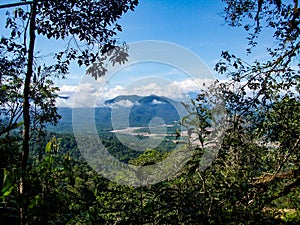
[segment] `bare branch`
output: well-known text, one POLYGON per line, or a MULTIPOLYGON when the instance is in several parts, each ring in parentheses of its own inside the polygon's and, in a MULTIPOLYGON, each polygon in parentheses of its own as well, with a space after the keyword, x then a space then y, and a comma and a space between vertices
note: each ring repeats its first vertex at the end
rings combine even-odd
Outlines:
POLYGON ((33 4, 33 1, 26 1, 28 2, 23 2, 13 3, 0 5, 0 9, 7 8, 16 7, 17 6, 28 5, 33 4))

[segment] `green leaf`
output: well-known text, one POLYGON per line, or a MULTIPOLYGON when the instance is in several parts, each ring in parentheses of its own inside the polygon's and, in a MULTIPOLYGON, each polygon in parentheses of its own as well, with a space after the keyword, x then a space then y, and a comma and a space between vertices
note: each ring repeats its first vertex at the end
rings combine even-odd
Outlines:
POLYGON ((47 143, 45 150, 46 153, 51 153, 52 146, 52 142, 51 141, 47 143))

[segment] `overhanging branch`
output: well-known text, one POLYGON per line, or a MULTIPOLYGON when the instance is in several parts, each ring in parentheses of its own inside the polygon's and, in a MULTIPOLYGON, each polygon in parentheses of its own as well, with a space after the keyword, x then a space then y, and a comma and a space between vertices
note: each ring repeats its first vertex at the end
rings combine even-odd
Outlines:
POLYGON ((13 3, 0 5, 0 9, 6 8, 17 7, 15 6, 29 5, 33 3, 33 1, 25 1, 27 2, 23 2, 13 3))

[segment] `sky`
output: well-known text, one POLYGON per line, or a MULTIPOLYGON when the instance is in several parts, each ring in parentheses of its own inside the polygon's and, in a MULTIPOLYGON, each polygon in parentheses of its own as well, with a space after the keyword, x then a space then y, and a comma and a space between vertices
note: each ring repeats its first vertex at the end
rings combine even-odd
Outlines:
MULTIPOLYGON (((163 95, 175 99, 186 95, 189 91, 196 92, 204 81, 200 79, 207 80, 205 76, 199 76, 195 73, 190 74, 183 70, 180 60, 188 62, 190 56, 194 54, 201 60, 206 72, 210 79, 223 80, 227 78, 218 74, 214 70, 214 66, 220 58, 221 51, 227 50, 251 61, 265 57, 264 50, 269 42, 264 38, 251 56, 246 56, 247 40, 247 33, 242 29, 229 27, 222 16, 225 4, 220 0, 141 0, 135 11, 126 13, 119 21, 122 26, 123 31, 118 34, 117 38, 120 43, 125 42, 129 44, 151 40, 157 43, 167 42, 173 55, 165 53, 158 53, 157 58, 165 54, 165 59, 161 60, 153 60, 149 62, 138 59, 143 57, 138 55, 133 64, 123 66, 112 75, 103 77, 97 81, 86 77, 84 67, 80 68, 73 63, 70 69, 70 73, 65 80, 55 80, 56 85, 60 87, 60 95, 69 97, 69 99, 57 99, 57 106, 65 106, 69 107, 86 106, 94 103, 100 105, 106 100, 116 97, 117 95, 136 94, 144 96, 151 94, 163 95), (86 97, 77 97, 77 106, 74 102, 76 91, 84 95, 89 94, 97 97, 96 103, 89 102, 86 97), (177 60, 170 64, 164 63, 174 56, 177 60), (182 49, 183 53, 178 52, 176 46, 182 49), (184 51, 188 55, 183 57, 184 51)), ((44 38, 38 37, 37 42, 37 47, 40 51, 39 55, 53 55, 55 51, 60 50, 67 44, 60 42, 50 42, 44 38)), ((190 65, 196 69, 199 69, 198 65, 190 65)), ((161 49, 158 43, 154 49, 161 49)), ((161 52, 169 50, 162 48, 161 52)), ((1 3, 10 1, 0 0, 1 3)), ((5 33, 2 28, 1 32, 5 33)))

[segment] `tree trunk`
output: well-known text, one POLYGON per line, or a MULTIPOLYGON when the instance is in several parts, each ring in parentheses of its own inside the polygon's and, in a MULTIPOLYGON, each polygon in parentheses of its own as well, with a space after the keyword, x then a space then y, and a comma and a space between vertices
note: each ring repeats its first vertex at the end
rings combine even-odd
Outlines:
POLYGON ((35 43, 35 32, 36 26, 35 28, 36 9, 36 5, 35 1, 33 5, 32 5, 30 22, 29 33, 29 37, 30 39, 28 53, 27 66, 27 70, 24 85, 23 96, 24 100, 23 105, 23 113, 24 127, 23 132, 22 163, 22 170, 26 170, 27 161, 29 156, 29 150, 30 128, 30 90, 31 78, 33 74, 34 49, 35 43))
MULTIPOLYGON (((30 130, 30 88, 31 80, 33 73, 34 50, 35 42, 35 33, 36 25, 35 23, 37 6, 35 0, 31 7, 31 13, 29 31, 29 39, 30 37, 29 44, 28 53, 27 66, 27 70, 24 83, 23 96, 23 117, 24 125, 23 132, 22 149, 21 168, 23 172, 21 178, 19 191, 21 196, 26 192, 26 189, 24 179, 24 172, 26 169, 27 163, 29 156, 29 152, 30 130)), ((21 225, 25 224, 24 217, 24 208, 20 206, 20 223, 21 225)))

